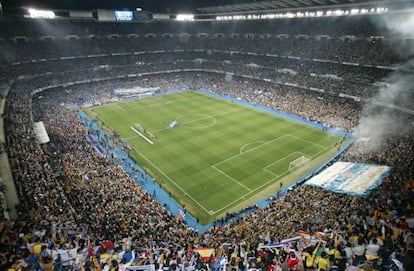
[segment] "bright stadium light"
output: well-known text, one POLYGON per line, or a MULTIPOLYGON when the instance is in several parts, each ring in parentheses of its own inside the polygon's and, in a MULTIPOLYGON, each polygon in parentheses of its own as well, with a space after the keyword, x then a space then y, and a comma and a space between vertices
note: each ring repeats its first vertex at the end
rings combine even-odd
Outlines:
POLYGON ((387 12, 387 9, 382 7, 378 7, 376 10, 377 13, 382 13, 387 12))
POLYGON ((30 18, 40 18, 51 19, 55 18, 55 13, 53 11, 45 10, 41 10, 30 8, 28 10, 30 18))
POLYGON ((356 8, 353 9, 352 8, 350 12, 352 15, 357 14, 361 11, 360 10, 356 8))
POLYGON ((388 12, 388 8, 380 7, 376 8, 367 9, 361 8, 362 9, 357 8, 341 9, 331 10, 327 10, 305 11, 278 13, 252 14, 245 15, 241 14, 235 15, 230 15, 216 16, 216 20, 221 21, 228 20, 226 21, 247 20, 270 19, 287 19, 294 18, 317 17, 332 17, 347 16, 364 14, 371 13, 384 13, 388 12))
POLYGON ((340 16, 344 14, 345 12, 342 10, 338 9, 334 11, 334 13, 336 16, 340 16))
POLYGON ((176 19, 178 21, 194 21, 194 15, 192 14, 177 14, 176 19))

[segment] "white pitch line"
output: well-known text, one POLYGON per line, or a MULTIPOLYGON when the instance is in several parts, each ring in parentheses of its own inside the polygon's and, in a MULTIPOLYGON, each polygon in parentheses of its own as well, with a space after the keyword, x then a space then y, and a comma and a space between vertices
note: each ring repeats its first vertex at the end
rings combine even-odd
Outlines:
POLYGON ((277 175, 271 171, 267 169, 277 163, 279 163, 281 161, 286 159, 296 153, 302 154, 303 156, 307 156, 303 153, 298 151, 294 151, 296 152, 293 152, 288 155, 287 155, 280 159, 270 164, 263 168, 263 170, 269 173, 270 174, 275 176, 275 179, 283 175, 287 172, 289 172, 289 170, 286 171, 279 175, 277 175))
POLYGON ((275 180, 276 179, 280 176, 278 175, 273 172, 269 170, 265 167, 266 168, 261 169, 263 170, 273 176, 274 176, 275 180))
MULTIPOLYGON (((245 199, 245 197, 259 190, 263 187, 268 185, 270 183, 275 181, 278 177, 274 177, 276 178, 273 178, 259 186, 247 193, 237 199, 236 199, 229 203, 214 211, 213 210, 213 214, 215 214, 220 212, 223 210, 227 209, 227 208, 235 203, 245 199)), ((278 176, 283 176, 289 171, 285 171, 280 175, 278 176)))
POLYGON ((285 135, 275 138, 269 141, 264 142, 264 143, 250 149, 244 152, 236 154, 217 163, 212 166, 214 166, 218 165, 222 163, 230 160, 234 158, 245 154, 263 146, 269 144, 282 138, 288 136, 288 134, 285 134, 285 135))
MULTIPOLYGON (((230 160, 235 157, 272 142, 287 136, 291 136, 309 143, 321 148, 323 149, 313 156, 311 157, 315 157, 325 150, 334 146, 334 144, 327 147, 309 141, 294 135, 290 134, 286 134, 284 135, 259 145, 245 152, 240 153, 226 159, 211 166, 212 167, 233 181, 246 188, 249 192, 216 210, 214 211, 208 210, 196 200, 191 196, 182 188, 176 183, 165 173, 151 161, 135 148, 133 149, 139 154, 179 189, 188 197, 207 213, 213 215, 227 208, 237 202, 244 199, 247 196, 251 194, 272 182, 273 182, 280 177, 285 175, 288 171, 284 171, 282 174, 278 175, 273 174, 266 169, 267 165, 263 170, 264 170, 275 177, 266 182, 259 186, 254 189, 249 188, 224 172, 217 168, 216 165, 226 161, 230 160)), ((216 116, 234 112, 241 110, 242 109, 237 109, 231 111, 223 112, 213 116, 216 116)), ((200 120, 202 119, 188 121, 191 122, 200 120)), ((278 160, 285 159, 286 158, 282 158, 278 160)), ((201 119, 208 118, 205 117, 201 119)), ((159 131, 158 129, 154 131, 159 131)), ((287 157, 291 155, 286 156, 287 157)))
POLYGON ((190 195, 182 188, 171 178, 165 173, 157 166, 150 160, 139 151, 138 149, 134 148, 133 149, 138 153, 149 163, 165 177, 172 183, 180 190, 184 193, 185 193, 188 198, 189 198, 194 202, 201 208, 206 212, 209 213, 209 210, 208 210, 196 200, 190 195))
POLYGON ((292 134, 287 134, 289 135, 296 138, 308 143, 314 145, 323 149, 327 148, 326 147, 310 141, 297 136, 292 134))
POLYGON ((99 107, 116 107, 122 111, 127 111, 127 110, 123 108, 120 105, 119 107, 119 102, 112 102, 114 103, 109 103, 100 105, 99 107))
MULTIPOLYGON (((234 200, 231 202, 212 212, 212 214, 215 214, 227 208, 237 202, 244 199, 247 196, 257 191, 263 187, 268 185, 270 183, 280 178, 290 171, 287 170, 278 175, 268 170, 267 167, 287 158, 295 153, 302 153, 296 151, 270 164, 263 168, 261 169, 273 176, 275 177, 273 178, 259 186, 254 189, 249 189, 249 192, 245 194, 239 198, 234 200)), ((212 167, 219 171, 224 175, 234 180, 235 179, 230 176, 218 169, 216 166, 217 165, 227 160, 229 160, 234 157, 231 157, 216 164, 212 166, 212 167)), ((287 136, 291 135, 290 134, 286 134, 282 136, 269 141, 257 146, 258 147, 269 143, 275 141, 280 138, 287 136)), ((238 156, 241 154, 245 153, 245 152, 238 154, 234 156, 238 156)), ((239 183, 236 179, 235 181, 239 183)), ((251 150, 246 151, 247 152, 251 150)))
MULTIPOLYGON (((263 168, 263 170, 267 172, 271 175, 275 177, 273 178, 252 190, 253 189, 249 189, 249 192, 245 194, 239 198, 234 200, 231 202, 212 212, 212 214, 215 214, 225 209, 235 203, 241 200, 245 199, 245 197, 257 191, 263 187, 268 185, 269 183, 273 182, 283 176, 290 171, 287 170, 278 175, 268 170, 267 167, 287 158, 295 153, 302 153, 300 152, 294 152, 270 164, 263 168)), ((211 166, 214 167, 217 171, 218 169, 214 166, 216 165, 211 166)), ((226 175, 223 171, 222 174, 226 175)), ((228 177, 232 178, 229 176, 228 176, 228 177)))
POLYGON ((243 145, 240 149, 239 154, 242 154, 245 147, 246 147, 252 144, 259 143, 260 143, 261 146, 263 144, 267 142, 265 141, 253 141, 251 142, 250 142, 246 144, 243 145))
POLYGON ((215 214, 220 212, 223 210, 227 209, 227 208, 235 203, 245 199, 245 197, 259 190, 263 187, 268 185, 269 183, 273 182, 280 177, 285 175, 288 171, 289 170, 285 171, 277 177, 273 178, 259 186, 247 193, 237 199, 236 199, 229 203, 214 211, 213 210, 213 214, 215 214))
POLYGON ((97 118, 101 120, 106 126, 110 127, 106 121, 97 113, 95 112, 97 118))
POLYGON ((286 158, 291 156, 296 153, 303 154, 301 155, 305 156, 305 154, 299 151, 296 151, 291 153, 287 155, 286 155, 282 158, 279 159, 268 165, 263 169, 265 169, 272 166, 273 165, 281 161, 286 159, 286 158))
MULTIPOLYGON (((168 104, 178 102, 180 100, 186 99, 186 97, 182 97, 182 98, 175 99, 171 101, 171 100, 155 102, 154 103, 150 103, 143 105, 138 105, 130 109, 126 110, 127 111, 134 111, 142 109, 149 107, 153 107, 168 104)), ((160 98, 163 96, 159 96, 160 98)), ((159 99, 162 100, 164 99, 159 99)))
MULTIPOLYGON (((200 118, 188 121, 183 123, 184 124, 192 123, 197 121, 206 119, 210 118, 214 118, 218 116, 227 114, 239 111, 242 109, 240 108, 237 109, 228 111, 226 111, 213 115, 204 114, 200 113, 192 114, 193 115, 204 115, 205 117, 200 118)), ((177 121, 180 116, 175 119, 177 121)), ((184 116, 186 115, 181 115, 184 116)))
POLYGON ((338 143, 334 143, 324 148, 315 154, 316 155, 310 156, 313 158, 317 157, 321 153, 328 149, 332 148, 338 143))
MULTIPOLYGON (((233 110, 222 112, 218 114, 213 115, 201 114, 191 114, 194 115, 205 115, 205 117, 199 118, 192 120, 190 120, 186 122, 182 122, 181 124, 187 124, 202 120, 210 118, 214 118, 214 120, 216 116, 224 115, 227 114, 239 111, 241 108, 233 110)), ((153 133, 153 134, 160 131, 168 129, 172 129, 169 127, 167 127, 163 129, 152 130, 151 133, 153 133)), ((181 116, 177 116, 175 120, 177 121, 177 119, 181 116)))
MULTIPOLYGON (((286 170, 276 177, 273 178, 259 186, 247 193, 237 199, 236 199, 231 202, 212 212, 214 214, 218 213, 223 210, 227 208, 235 203, 240 201, 250 194, 251 194, 257 191, 263 187, 268 185, 269 183, 273 182, 285 175, 290 171, 286 170)), ((331 148, 336 144, 333 144, 320 151, 315 155, 311 157, 317 157, 319 154, 320 153, 327 149, 331 148)), ((270 173, 268 170, 265 170, 265 168, 263 168, 264 170, 270 173)))
POLYGON ((118 108, 122 111, 128 111, 117 104, 119 103, 115 103, 112 105, 118 108))
POLYGON ((222 174, 230 179, 234 182, 245 188, 249 191, 252 191, 252 189, 251 189, 245 185, 241 183, 232 177, 216 167, 214 166, 216 165, 212 165, 213 168, 218 171, 222 174))
POLYGON ((154 144, 153 142, 140 132, 133 127, 131 126, 130 128, 141 137, 143 138, 152 145, 153 144, 154 144))
MULTIPOLYGON (((259 186, 254 189, 253 190, 248 188, 249 192, 227 204, 218 209, 214 211, 210 210, 208 210, 205 208, 197 201, 186 193, 186 197, 187 196, 194 202, 210 215, 214 215, 226 209, 235 203, 245 199, 246 197, 247 196, 259 190, 263 187, 268 185, 269 183, 273 182, 279 178, 286 175, 286 174, 290 171, 286 170, 276 177, 272 178, 268 181, 259 186)), ((183 189, 174 182, 163 172, 157 167, 149 160, 138 151, 134 148, 140 155, 155 167, 166 177, 173 183, 182 191, 184 191, 183 189)), ((235 179, 220 170, 213 165, 212 167, 219 171, 220 172, 224 175, 234 180, 235 179)), ((324 151, 325 150, 334 146, 336 144, 333 144, 327 147, 326 147, 322 150, 312 157, 316 157, 319 153, 324 151)), ((264 168, 263 169, 269 173, 271 173, 269 171, 264 168)), ((280 137, 282 137, 287 136, 291 134, 287 134, 283 136, 280 137)), ((283 158, 282 158, 278 160, 285 159, 283 158)))
POLYGON ((244 200, 246 197, 247 196, 251 194, 257 190, 256 188, 255 190, 253 190, 245 194, 239 198, 232 201, 220 208, 214 211, 209 212, 213 215, 220 212, 221 211, 228 208, 230 206, 237 202, 241 201, 239 200, 244 200))

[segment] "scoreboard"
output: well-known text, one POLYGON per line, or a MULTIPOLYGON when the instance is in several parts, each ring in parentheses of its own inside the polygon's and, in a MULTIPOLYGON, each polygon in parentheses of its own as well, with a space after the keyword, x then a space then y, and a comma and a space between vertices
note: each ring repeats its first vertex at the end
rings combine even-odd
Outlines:
POLYGON ((132 21, 134 16, 132 11, 114 11, 115 20, 118 21, 132 21))
POLYGON ((99 9, 92 12, 93 13, 93 17, 99 21, 107 21, 130 22, 148 22, 152 21, 153 17, 153 13, 146 11, 133 11, 121 10, 123 11, 115 10, 107 10, 99 9))

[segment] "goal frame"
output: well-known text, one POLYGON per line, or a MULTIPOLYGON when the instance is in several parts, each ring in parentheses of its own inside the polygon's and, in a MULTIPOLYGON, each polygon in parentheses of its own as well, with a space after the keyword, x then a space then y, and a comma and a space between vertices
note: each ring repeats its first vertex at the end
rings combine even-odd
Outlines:
POLYGON ((288 168, 289 172, 293 172, 302 167, 306 165, 309 165, 309 163, 311 160, 310 158, 304 155, 301 155, 301 156, 290 162, 288 168))

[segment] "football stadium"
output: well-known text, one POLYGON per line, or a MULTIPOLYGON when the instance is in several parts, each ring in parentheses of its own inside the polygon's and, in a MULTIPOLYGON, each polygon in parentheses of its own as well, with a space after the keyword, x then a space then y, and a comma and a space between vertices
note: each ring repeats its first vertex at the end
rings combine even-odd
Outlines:
POLYGON ((0 1, 0 270, 86 270, 243 271, 414 270, 414 86, 414 0, 305 0, 141 1, 75 1, 0 1))

